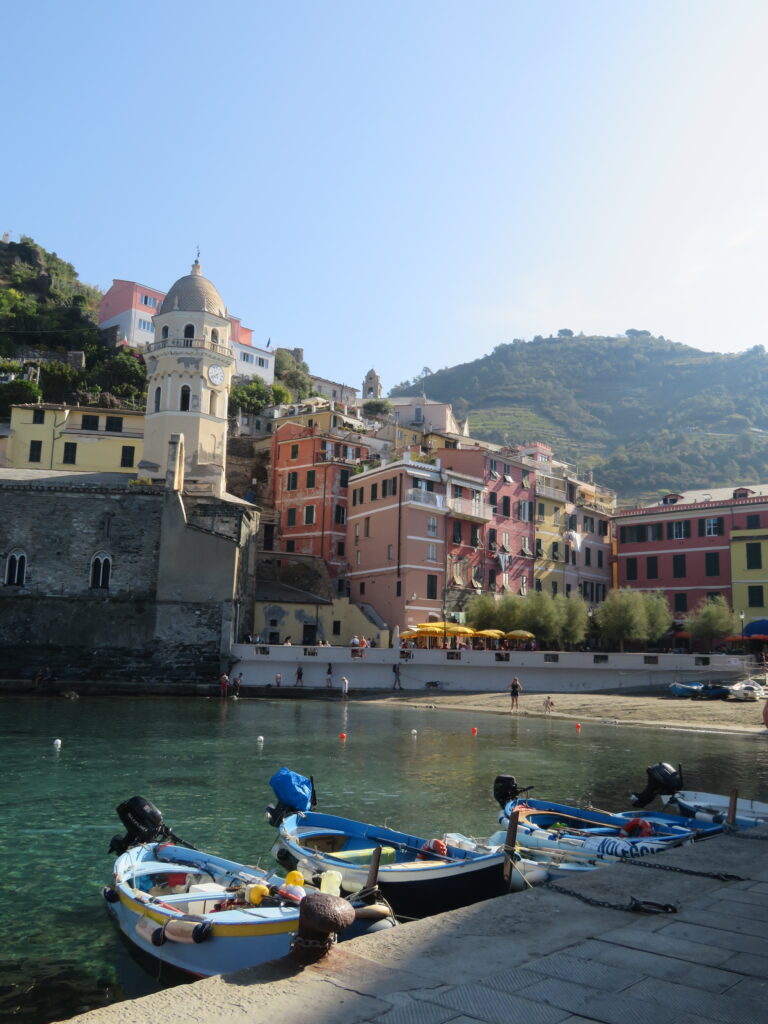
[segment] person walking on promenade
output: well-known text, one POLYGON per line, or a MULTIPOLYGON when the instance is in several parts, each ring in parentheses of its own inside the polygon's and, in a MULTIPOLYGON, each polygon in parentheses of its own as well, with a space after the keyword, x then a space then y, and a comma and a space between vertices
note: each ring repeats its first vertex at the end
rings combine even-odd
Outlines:
POLYGON ((400 663, 398 662, 392 666, 392 670, 394 675, 393 690, 402 690, 400 675, 400 663))
POLYGON ((332 688, 333 682, 333 670, 332 665, 330 662, 327 667, 325 678, 325 683, 327 688, 332 688))
POLYGON ((346 676, 342 676, 341 679, 342 695, 342 699, 344 700, 348 699, 349 684, 349 680, 346 676))
POLYGON ((518 677, 514 677, 509 686, 511 701, 511 707, 510 711, 514 712, 518 711, 518 702, 519 696, 523 688, 518 677))
POLYGON ((230 683, 229 677, 226 673, 222 673, 219 679, 219 689, 220 697, 225 698, 228 696, 229 687, 230 683))
POLYGON ((303 687, 303 666, 299 665, 296 669, 295 685, 298 687, 303 687))

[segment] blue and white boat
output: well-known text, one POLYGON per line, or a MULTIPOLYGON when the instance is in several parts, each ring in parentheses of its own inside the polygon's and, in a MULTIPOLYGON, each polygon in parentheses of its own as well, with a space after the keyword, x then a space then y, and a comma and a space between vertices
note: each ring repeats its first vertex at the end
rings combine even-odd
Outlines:
MULTIPOLYGON (((727 822, 730 805, 730 796, 696 791, 679 790, 669 797, 664 806, 682 815, 684 820, 690 820, 692 824, 711 822, 722 826, 727 822)), ((738 828, 754 827, 768 822, 768 803, 738 797, 735 806, 735 818, 732 824, 738 828)))
POLYGON ((674 682, 669 685, 669 690, 672 696, 678 698, 691 698, 700 694, 704 684, 700 682, 680 683, 682 682, 674 682))
POLYGON ((514 799, 505 806, 499 819, 501 826, 506 827, 513 812, 518 812, 517 842, 526 856, 530 855, 546 860, 575 862, 590 867, 659 853, 669 848, 692 843, 696 837, 696 831, 689 826, 641 817, 636 814, 627 817, 593 809, 583 809, 551 802, 531 799, 514 799))
MULTIPOLYGON (((114 866, 112 884, 103 890, 107 910, 127 939, 141 951, 181 971, 199 977, 216 975, 263 963, 288 954, 299 925, 300 903, 306 888, 279 875, 191 848, 180 842, 162 823, 162 817, 153 805, 138 796, 117 808, 129 832, 124 838, 115 837, 111 849, 118 853, 114 866)), ((361 898, 356 906, 356 921, 338 937, 346 939, 395 922, 388 907, 381 903, 365 904, 361 898)))
POLYGON ((442 838, 427 838, 364 822, 313 811, 314 789, 311 780, 283 768, 269 781, 280 803, 268 809, 269 819, 279 830, 279 838, 272 852, 284 868, 297 867, 307 879, 321 872, 334 871, 339 873, 343 890, 354 893, 366 886, 375 854, 379 859, 376 877, 377 888, 398 917, 419 918, 461 907, 514 891, 519 891, 546 880, 547 872, 540 865, 524 861, 512 851, 509 855, 503 842, 493 845, 454 833, 444 834, 442 838))

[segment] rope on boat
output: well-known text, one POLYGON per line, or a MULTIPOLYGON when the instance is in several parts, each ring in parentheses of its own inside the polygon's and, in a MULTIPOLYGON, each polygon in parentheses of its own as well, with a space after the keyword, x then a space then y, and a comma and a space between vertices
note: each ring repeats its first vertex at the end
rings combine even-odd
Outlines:
POLYGON ((723 872, 711 872, 699 871, 668 864, 663 864, 641 860, 622 859, 618 862, 633 866, 658 870, 668 871, 703 877, 713 878, 722 881, 746 881, 750 880, 737 875, 723 872))
POLYGON ((670 914, 677 913, 677 908, 671 904, 663 904, 645 900, 639 900, 634 897, 630 896, 629 903, 625 905, 603 900, 569 889, 551 881, 544 883, 544 886, 562 894, 571 896, 589 905, 627 912, 634 912, 652 914, 670 914))

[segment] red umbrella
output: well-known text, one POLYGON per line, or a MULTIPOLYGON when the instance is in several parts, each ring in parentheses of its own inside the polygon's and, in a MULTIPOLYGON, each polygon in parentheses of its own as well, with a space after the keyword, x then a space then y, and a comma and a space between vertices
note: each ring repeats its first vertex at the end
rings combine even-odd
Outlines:
POLYGON ((746 640, 763 641, 768 641, 768 634, 752 634, 745 637, 746 640))
POLYGON ((691 635, 689 632, 683 631, 678 631, 674 633, 674 637, 678 639, 689 639, 691 635))

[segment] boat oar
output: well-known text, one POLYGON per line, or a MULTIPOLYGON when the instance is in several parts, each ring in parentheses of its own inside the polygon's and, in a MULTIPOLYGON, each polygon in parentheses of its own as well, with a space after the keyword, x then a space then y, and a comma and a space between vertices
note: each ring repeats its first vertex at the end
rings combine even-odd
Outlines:
POLYGON ((519 819, 519 811, 514 811, 509 816, 509 821, 504 844, 504 849, 506 856, 504 867, 504 879, 508 886, 511 886, 511 881, 513 865, 513 857, 515 849, 516 838, 519 819))

